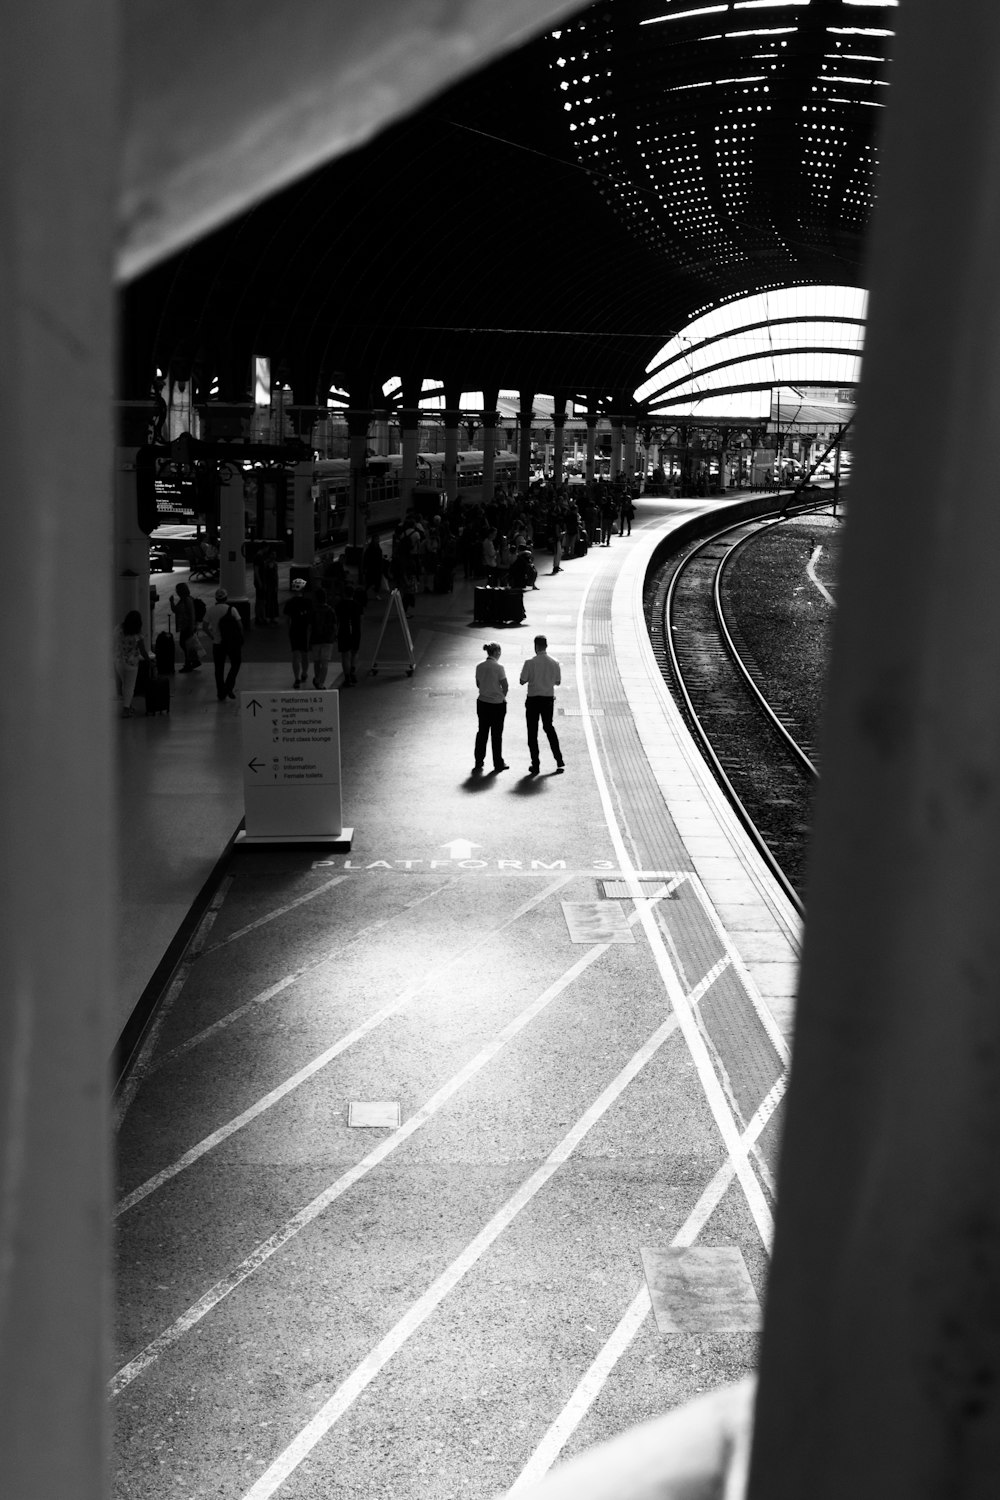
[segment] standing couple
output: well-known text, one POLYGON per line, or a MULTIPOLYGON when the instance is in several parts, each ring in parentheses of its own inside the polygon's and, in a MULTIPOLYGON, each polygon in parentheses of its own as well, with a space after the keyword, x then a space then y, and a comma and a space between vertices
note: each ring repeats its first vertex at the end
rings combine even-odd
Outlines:
MULTIPOLYGON (((547 654, 547 637, 539 635, 534 638, 535 655, 522 665, 519 681, 528 688, 525 703, 528 747, 530 759, 529 774, 537 775, 540 771, 538 732, 541 723, 555 760, 557 771, 563 771, 564 763, 558 737, 553 725, 554 690, 561 682, 561 665, 547 654)), ((478 731, 476 736, 473 773, 482 772, 488 738, 491 742, 495 773, 508 768, 502 757, 502 741, 508 683, 504 668, 500 664, 501 646, 496 643, 488 643, 484 648, 488 656, 476 667, 478 731)))

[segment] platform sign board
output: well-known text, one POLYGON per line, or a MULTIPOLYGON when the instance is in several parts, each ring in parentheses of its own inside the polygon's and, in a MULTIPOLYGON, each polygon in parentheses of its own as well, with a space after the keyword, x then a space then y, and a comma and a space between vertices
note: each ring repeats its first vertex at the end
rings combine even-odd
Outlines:
POLYGON ((339 715, 338 691, 241 692, 246 842, 340 837, 343 831, 342 810, 339 715))

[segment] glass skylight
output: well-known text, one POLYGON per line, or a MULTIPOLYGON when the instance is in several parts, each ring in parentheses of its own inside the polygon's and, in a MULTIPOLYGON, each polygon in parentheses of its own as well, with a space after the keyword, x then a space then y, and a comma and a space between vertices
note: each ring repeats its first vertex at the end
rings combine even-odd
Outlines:
POLYGON ((647 367, 648 378, 635 390, 635 399, 651 407, 709 396, 714 392, 750 390, 781 384, 855 384, 859 377, 867 297, 863 289, 833 286, 799 286, 782 288, 734 300, 699 317, 665 344, 647 367))

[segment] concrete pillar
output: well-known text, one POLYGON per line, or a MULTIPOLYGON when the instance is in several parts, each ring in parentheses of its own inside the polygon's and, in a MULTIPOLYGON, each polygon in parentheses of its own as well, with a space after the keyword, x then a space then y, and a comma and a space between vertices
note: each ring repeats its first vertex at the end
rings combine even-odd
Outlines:
POLYGON ((379 409, 372 412, 372 422, 370 446, 374 455, 383 457, 389 454, 389 415, 387 409, 379 409))
POLYGON ((586 446, 585 476, 587 484, 593 484, 595 477, 596 437, 598 418, 596 413, 588 412, 586 416, 586 425, 587 429, 586 446))
POLYGON ((246 515, 244 497, 244 482, 242 472, 227 466, 220 473, 219 526, 220 584, 234 600, 246 597, 246 565, 244 549, 246 530, 246 515))
POLYGON ((624 443, 624 454, 623 469, 627 481, 631 486, 636 466, 637 432, 635 420, 631 418, 624 423, 623 431, 624 443))
POLYGON ((367 476, 366 467, 369 425, 371 421, 371 411, 351 408, 346 413, 348 427, 350 470, 347 518, 348 526, 348 545, 364 547, 367 538, 367 476))
POLYGON ((530 484, 531 456, 531 432, 534 416, 532 405, 535 392, 521 391, 518 418, 518 489, 526 494, 530 484))
POLYGON ((414 407, 403 407, 399 413, 401 437, 401 466, 400 471, 401 511, 405 512, 412 504, 412 493, 418 477, 418 466, 417 461, 419 434, 419 410, 414 407))
POLYGON ((566 417, 565 408, 553 410, 553 433, 554 437, 553 452, 553 471, 554 483, 559 486, 562 482, 564 436, 566 417))
POLYGON ((149 538, 139 527, 137 515, 135 460, 137 446, 128 445, 116 449, 114 504, 114 592, 113 619, 115 624, 120 623, 128 611, 135 609, 142 615, 147 643, 151 645, 149 538))
POLYGON ((311 463, 296 464, 293 479, 293 561, 300 566, 311 566, 315 560, 316 548, 315 505, 313 497, 313 480, 311 463))
POLYGON ((458 482, 457 477, 458 461, 459 428, 461 420, 461 413, 457 406, 448 404, 444 409, 442 415, 444 430, 444 456, 443 467, 445 506, 449 507, 455 500, 458 490, 458 482))
POLYGON ((882 123, 879 197, 867 257, 870 299, 851 491, 838 590, 792 1069, 779 1182, 750 1487, 752 1500, 871 1500, 993 1496, 1000 1472, 1000 1091, 996 1066, 1000 1053, 1000 635, 1000 509, 991 447, 968 435, 1000 430, 1000 180, 995 165, 1000 126, 1000 7, 969 7, 959 29, 946 25, 941 4, 909 0, 893 48, 892 97, 882 123), (900 486, 898 456, 912 447, 914 411, 933 413, 934 440, 900 486))
POLYGON ((612 416, 611 421, 612 440, 609 478, 614 479, 621 473, 622 463, 623 422, 621 417, 612 416))
POLYGON ((118 736, 140 727, 117 719, 110 655, 115 547, 109 485, 115 466, 112 411, 115 347, 111 273, 120 154, 117 6, 106 0, 71 8, 57 0, 35 0, 5 15, 0 77, 8 151, 0 178, 0 347, 0 449, 4 457, 5 620, 8 639, 0 714, 0 950, 3 954, 0 1055, 0 1490, 19 1500, 105 1500, 111 1489, 106 1470, 110 1212, 108 1076, 114 1033, 112 945, 117 936, 113 789, 118 736))
POLYGON ((493 499, 495 491, 495 471, 496 437, 499 414, 495 408, 498 397, 498 387, 484 389, 484 406, 482 414, 483 448, 483 500, 488 501, 493 499))

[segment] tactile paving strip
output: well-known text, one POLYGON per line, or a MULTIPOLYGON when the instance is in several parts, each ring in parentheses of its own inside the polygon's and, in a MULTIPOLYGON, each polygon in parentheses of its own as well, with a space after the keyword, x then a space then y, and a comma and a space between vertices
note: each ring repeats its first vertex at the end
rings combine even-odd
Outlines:
MULTIPOLYGON (((647 759, 631 716, 609 715, 592 725, 609 775, 609 786, 624 837, 637 869, 692 870, 692 862, 680 838, 647 759)), ((737 970, 726 968, 705 995, 698 1008, 700 1024, 715 1053, 717 1069, 743 1125, 748 1124, 785 1069, 737 970)), ((680 979, 689 994, 727 953, 696 892, 685 883, 678 887, 676 898, 656 904, 656 918, 683 966, 680 979)), ((584 664, 588 704, 598 708, 620 697, 621 686, 612 652, 611 599, 619 568, 611 568, 596 581, 588 600, 586 625, 591 638, 607 648, 588 657, 584 664)), ((772 1174, 776 1173, 780 1128, 773 1119, 761 1137, 757 1148, 772 1174)), ((605 882, 606 896, 619 895, 612 882, 605 882)))

